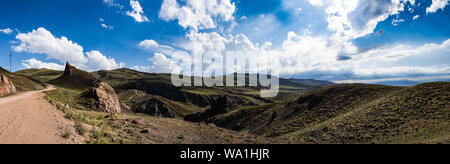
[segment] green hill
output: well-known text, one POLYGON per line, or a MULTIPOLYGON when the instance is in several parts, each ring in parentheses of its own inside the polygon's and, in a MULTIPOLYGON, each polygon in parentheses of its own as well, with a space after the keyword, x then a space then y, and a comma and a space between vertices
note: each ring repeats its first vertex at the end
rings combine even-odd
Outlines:
POLYGON ((6 75, 13 83, 18 91, 28 91, 44 89, 44 84, 43 84, 38 80, 23 75, 12 73, 0 67, 0 74, 6 75))
POLYGON ((309 93, 293 101, 263 106, 243 109, 211 118, 206 122, 212 122, 219 126, 241 131, 248 131, 254 134, 295 140, 299 143, 449 143, 450 139, 450 82, 428 83, 412 87, 393 87, 387 86, 354 84, 348 85, 339 85, 322 88, 309 93))
POLYGON ((42 82, 48 82, 55 79, 59 77, 63 74, 63 71, 59 71, 47 69, 43 68, 44 69, 26 69, 15 72, 17 74, 26 76, 31 77, 35 79, 39 80, 42 82))

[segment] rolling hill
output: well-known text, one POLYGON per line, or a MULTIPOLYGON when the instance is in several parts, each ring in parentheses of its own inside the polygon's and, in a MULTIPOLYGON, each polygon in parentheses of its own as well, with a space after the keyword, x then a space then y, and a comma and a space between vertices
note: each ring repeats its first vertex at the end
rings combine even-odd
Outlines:
POLYGON ((20 70, 14 73, 21 75, 33 78, 41 81, 42 82, 48 82, 57 78, 63 74, 63 71, 59 71, 47 69, 43 68, 44 69, 28 69, 20 70))
MULTIPOLYGON (((183 119, 193 122, 199 122, 212 123, 220 127, 267 138, 292 143, 444 143, 450 143, 450 102, 450 82, 442 82, 426 83, 410 87, 404 87, 362 84, 349 84, 335 85, 330 82, 313 80, 287 79, 280 78, 281 89, 278 98, 259 98, 259 87, 176 87, 171 84, 171 78, 169 74, 157 74, 145 73, 127 69, 121 69, 89 73, 76 69, 71 69, 55 80, 49 80, 58 71, 40 70, 32 70, 18 71, 22 74, 57 84, 70 84, 71 87, 80 88, 98 80, 107 82, 117 91, 124 110, 127 115, 138 118, 152 116, 178 118, 174 120, 184 124, 183 119), (69 78, 65 77, 64 74, 76 75, 69 78)), ((48 95, 59 98, 54 100, 65 102, 71 106, 78 106, 69 102, 77 102, 72 90, 58 90, 48 95)), ((130 130, 118 125, 113 126, 124 131, 130 130)), ((117 121, 128 121, 127 120, 114 120, 108 124, 113 124, 117 121)))
MULTIPOLYGON (((260 87, 175 87, 172 83, 170 74, 160 74, 144 73, 124 68, 114 70, 93 72, 94 76, 101 80, 105 81, 112 85, 117 91, 121 100, 132 109, 135 104, 144 105, 140 102, 146 101, 146 98, 155 100, 160 104, 164 104, 164 109, 173 109, 168 107, 176 106, 174 112, 176 117, 182 118, 189 115, 203 112, 222 97, 226 97, 233 103, 243 107, 250 106, 258 106, 286 100, 297 97, 305 91, 313 90, 322 86, 331 85, 334 83, 309 80, 304 82, 300 80, 296 81, 292 79, 280 79, 282 89, 278 97, 272 98, 263 98, 259 96, 260 87), (141 91, 138 95, 136 91, 141 91)), ((246 75, 247 80, 250 77, 246 75)), ((152 106, 147 103, 146 106, 152 106)))
POLYGON ((291 139, 299 143, 449 143, 450 139, 450 83, 446 82, 427 83, 411 87, 397 87, 374 85, 353 84, 332 86, 319 89, 309 93, 293 101, 251 108, 245 108, 211 118, 205 122, 214 123, 218 126, 240 131, 247 131, 251 133, 270 137, 291 139))
POLYGON ((6 75, 13 83, 18 91, 20 92, 23 91, 28 91, 44 89, 45 88, 44 84, 40 82, 40 81, 30 77, 14 73, 12 73, 0 67, 0 74, 6 75))

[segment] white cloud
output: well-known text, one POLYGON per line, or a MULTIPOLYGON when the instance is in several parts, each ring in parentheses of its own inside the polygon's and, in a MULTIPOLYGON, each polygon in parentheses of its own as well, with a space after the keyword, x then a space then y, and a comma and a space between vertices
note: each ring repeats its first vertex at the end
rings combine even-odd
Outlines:
POLYGON ((8 35, 12 34, 13 30, 9 28, 5 28, 7 29, 0 29, 0 32, 8 35))
POLYGON ((49 59, 55 59, 63 63, 69 60, 72 64, 80 66, 87 62, 87 58, 84 56, 83 49, 80 45, 71 41, 66 37, 56 38, 52 33, 41 27, 28 33, 22 33, 17 35, 16 38, 20 43, 18 46, 13 46, 14 51, 19 52, 28 52, 40 54, 47 54, 49 59))
POLYGON ((403 19, 395 19, 392 21, 392 25, 396 26, 400 25, 398 24, 406 21, 403 19))
MULTIPOLYGON (((286 76, 297 76, 334 80, 354 78, 370 78, 384 76, 404 76, 420 74, 450 74, 450 67, 445 61, 449 61, 448 52, 450 48, 445 42, 441 45, 434 44, 424 45, 417 48, 406 45, 401 45, 381 47, 366 51, 361 50, 352 43, 353 39, 373 33, 379 22, 385 21, 388 17, 397 15, 404 10, 406 3, 416 4, 414 0, 375 0, 371 1, 357 0, 310 0, 310 3, 319 9, 323 8, 328 22, 328 30, 333 33, 331 37, 321 36, 311 36, 311 32, 306 31, 302 36, 294 32, 290 32, 280 48, 272 48, 270 42, 260 45, 251 41, 247 36, 242 34, 234 35, 215 32, 201 32, 197 30, 215 28, 214 18, 206 14, 205 19, 200 19, 203 15, 198 15, 192 7, 189 0, 185 1, 187 6, 182 6, 175 0, 164 0, 159 16, 162 19, 168 21, 177 19, 181 27, 193 29, 186 34, 187 41, 178 44, 182 49, 168 52, 158 51, 162 45, 153 40, 142 42, 140 46, 145 49, 160 52, 166 59, 171 61, 184 70, 190 70, 191 66, 184 63, 198 63, 203 61, 181 62, 179 60, 190 61, 193 53, 200 53, 204 55, 215 55, 207 52, 218 52, 223 56, 224 52, 229 51, 240 52, 244 55, 249 54, 264 54, 277 55, 281 61, 279 71, 286 76), (424 58, 441 62, 428 62, 417 60, 417 58, 424 58), (179 12, 187 12, 182 14, 179 12)), ((398 17, 392 23, 396 25, 404 20, 398 17)), ((255 60, 262 60, 265 56, 250 56, 255 60)), ((265 30, 275 25, 272 23, 259 29, 265 30)), ((270 16, 260 15, 265 18, 270 16)), ((254 25, 248 29, 254 29, 254 25)), ((158 60, 152 60, 153 64, 158 60)))
POLYGON ((449 4, 450 0, 432 0, 432 5, 426 9, 427 14, 432 13, 434 13, 438 11, 439 10, 444 10, 445 7, 449 4))
POLYGON ((139 45, 141 48, 148 49, 155 49, 159 47, 159 45, 156 41, 152 40, 145 40, 141 42, 140 41, 139 45))
POLYGON ((161 53, 168 54, 175 53, 175 51, 178 51, 173 48, 173 47, 165 45, 161 45, 155 41, 150 39, 149 40, 145 40, 140 42, 138 46, 143 49, 145 50, 158 52, 161 53))
POLYGON ((114 2, 114 0, 103 0, 103 3, 107 4, 109 7, 117 7, 121 9, 125 8, 124 7, 124 6, 118 3, 114 2))
POLYGON ((387 77, 395 77, 421 74, 425 75, 434 74, 450 74, 450 67, 446 61, 450 61, 450 56, 446 55, 450 53, 450 39, 440 44, 427 44, 417 47, 405 45, 388 46, 379 48, 352 56, 352 60, 339 61, 335 59, 339 56, 340 52, 336 45, 330 44, 326 38, 305 36, 300 36, 292 32, 288 36, 281 49, 272 51, 277 51, 280 55, 281 66, 280 71, 285 75, 301 75, 308 76, 312 78, 318 78, 335 80, 337 79, 360 78, 387 77))
POLYGON ((124 63, 116 63, 114 59, 103 56, 100 52, 96 51, 92 51, 84 54, 83 47, 65 37, 57 38, 50 32, 44 28, 41 27, 28 33, 21 33, 16 36, 19 45, 14 46, 12 47, 15 52, 25 52, 37 54, 46 54, 48 59, 54 59, 62 63, 69 62, 75 66, 90 71, 104 69, 108 70, 122 67, 124 63))
POLYGON ((32 68, 39 69, 45 68, 55 70, 60 70, 60 71, 65 69, 65 67, 64 65, 60 65, 55 63, 46 63, 38 60, 34 58, 23 61, 22 64, 23 66, 28 69, 32 68))
MULTIPOLYGON (((405 45, 397 45, 381 47, 371 50, 353 54, 350 58, 352 60, 337 60, 342 53, 340 44, 335 44, 326 37, 315 37, 304 35, 299 35, 291 31, 280 48, 272 48, 270 41, 262 45, 253 43, 244 34, 224 36, 215 32, 207 33, 190 32, 186 37, 190 40, 182 46, 189 53, 184 53, 183 56, 175 56, 171 54, 164 54, 164 57, 171 61, 172 64, 184 69, 190 69, 190 65, 183 65, 185 62, 178 62, 180 58, 192 58, 190 55, 197 52, 207 56, 216 54, 209 54, 208 52, 218 52, 220 58, 227 51, 233 51, 244 55, 265 54, 275 55, 279 57, 280 63, 278 71, 287 76, 296 76, 301 75, 302 77, 334 80, 356 78, 398 77, 403 76, 445 74, 450 74, 450 66, 448 65, 450 49, 450 39, 440 44, 427 44, 417 47, 405 45)), ((268 56, 260 55, 249 56, 253 60, 262 60, 268 56)), ((209 64, 204 61, 197 61, 194 59, 193 63, 198 63, 209 64)), ((151 60, 154 64, 160 60, 151 60)), ((241 67, 240 72, 245 70, 241 67)), ((354 46, 350 43, 349 47, 354 46)), ((355 46, 356 52, 359 52, 355 46)))
POLYGON ((166 21, 178 20, 179 25, 186 29, 186 28, 190 28, 196 31, 204 29, 209 29, 216 28, 216 24, 214 22, 215 18, 225 22, 234 21, 234 14, 236 10, 235 4, 230 2, 230 0, 186 0, 186 6, 180 6, 177 0, 164 0, 161 9, 159 13, 159 18, 166 21))
POLYGON ((327 15, 328 29, 337 32, 338 37, 343 37, 344 40, 357 38, 373 33, 374 30, 379 22, 386 20, 389 16, 398 14, 399 12, 404 11, 404 7, 407 2, 413 4, 416 2, 413 0, 372 0, 370 1, 360 0, 310 0, 310 3, 315 6, 321 7, 325 7, 325 11, 327 15))
POLYGON ((115 28, 112 26, 104 24, 100 24, 101 26, 102 27, 106 29, 112 30, 115 28))
POLYGON ((113 30, 114 28, 114 26, 108 25, 102 22, 105 22, 106 21, 102 18, 101 18, 98 20, 103 23, 101 23, 100 26, 106 29, 113 30))
POLYGON ((151 70, 150 66, 133 66, 131 69, 142 72, 151 72, 151 70))
POLYGON ((87 66, 89 69, 90 70, 110 70, 124 67, 125 64, 123 63, 118 63, 112 58, 108 58, 98 51, 92 50, 94 51, 87 52, 86 55, 88 59, 87 66))
POLYGON ((322 7, 324 2, 322 1, 324 0, 309 0, 309 3, 314 6, 321 7, 322 7))
POLYGON ((153 65, 148 72, 161 73, 168 73, 179 72, 182 70, 176 62, 168 58, 164 55, 160 53, 155 53, 153 57, 148 60, 153 63, 153 65))
POLYGON ((130 0, 130 5, 133 10, 131 11, 127 11, 126 14, 127 15, 134 18, 135 21, 139 23, 145 22, 149 22, 149 19, 144 14, 143 8, 141 6, 138 0, 130 0))
POLYGON ((413 20, 417 20, 420 16, 421 15, 415 15, 413 18, 413 20))

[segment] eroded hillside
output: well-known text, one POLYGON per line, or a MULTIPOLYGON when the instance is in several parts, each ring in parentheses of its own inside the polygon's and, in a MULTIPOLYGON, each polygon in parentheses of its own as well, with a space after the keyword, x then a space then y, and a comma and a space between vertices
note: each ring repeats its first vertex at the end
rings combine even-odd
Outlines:
POLYGON ((448 124, 450 119, 450 82, 428 83, 412 87, 395 87, 372 85, 362 85, 358 84, 330 86, 309 93, 293 101, 284 103, 252 108, 247 108, 211 118, 207 122, 215 123, 219 126, 241 131, 248 131, 255 134, 279 138, 292 139, 299 143, 448 143, 450 138, 450 129, 448 124))

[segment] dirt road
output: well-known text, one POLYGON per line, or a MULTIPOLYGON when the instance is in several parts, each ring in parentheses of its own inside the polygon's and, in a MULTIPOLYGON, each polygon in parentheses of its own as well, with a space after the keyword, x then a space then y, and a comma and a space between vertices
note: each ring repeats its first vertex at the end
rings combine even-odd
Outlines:
POLYGON ((59 111, 44 98, 45 94, 42 92, 54 89, 52 86, 45 90, 26 92, 4 98, 0 98, 0 144, 63 144, 82 143, 82 137, 76 135, 73 122, 64 118, 63 113, 59 111), (61 137, 68 132, 71 134, 68 138, 61 137))

